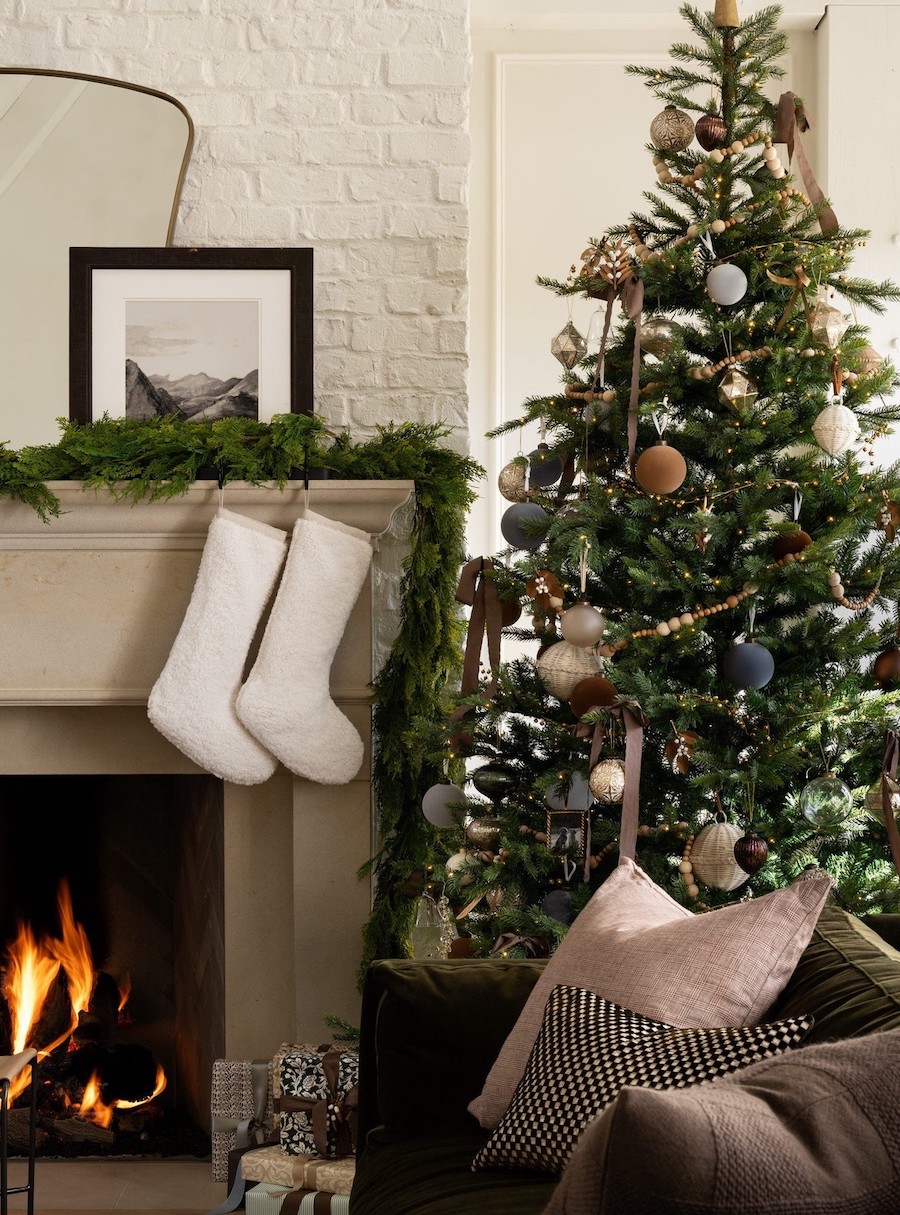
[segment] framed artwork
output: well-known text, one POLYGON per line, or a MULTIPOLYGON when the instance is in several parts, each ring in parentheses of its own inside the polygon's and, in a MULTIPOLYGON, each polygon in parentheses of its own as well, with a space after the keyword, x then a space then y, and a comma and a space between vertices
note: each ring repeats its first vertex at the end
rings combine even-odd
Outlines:
POLYGON ((101 417, 146 419, 167 415, 189 420, 216 420, 227 417, 248 417, 268 422, 275 413, 313 413, 313 250, 306 248, 71 248, 70 253, 70 420, 85 423, 101 417))
POLYGON ((546 824, 547 846, 552 853, 571 859, 580 860, 584 858, 586 830, 586 815, 584 811, 564 809, 562 810, 548 810, 546 824))

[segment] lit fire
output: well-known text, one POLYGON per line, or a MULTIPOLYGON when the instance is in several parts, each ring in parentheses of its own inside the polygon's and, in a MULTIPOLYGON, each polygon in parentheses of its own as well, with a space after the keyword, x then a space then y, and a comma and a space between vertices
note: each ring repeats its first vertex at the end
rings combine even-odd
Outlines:
MULTIPOLYGON (((8 963, 3 993, 9 1006, 12 1026, 12 1049, 15 1054, 30 1045, 37 1047, 40 1061, 69 1038, 77 1026, 79 1013, 88 1010, 95 980, 95 972, 89 943, 83 926, 75 920, 68 883, 63 881, 58 896, 61 937, 36 940, 30 927, 20 922, 18 935, 8 950, 8 963), (70 1006, 70 1024, 52 1043, 36 1043, 32 1034, 39 1022, 48 996, 56 983, 60 970, 66 975, 70 1006)), ((166 1088, 166 1075, 158 1065, 154 1093, 139 1101, 116 1101, 107 1106, 100 1097, 100 1082, 96 1074, 91 1077, 78 1106, 79 1114, 104 1127, 109 1127, 115 1107, 133 1108, 151 1101, 166 1088)), ((31 1073, 29 1069, 17 1076, 10 1086, 10 1102, 28 1087, 31 1073)), ((120 992, 119 1012, 123 1009, 130 995, 130 981, 126 979, 120 992)))

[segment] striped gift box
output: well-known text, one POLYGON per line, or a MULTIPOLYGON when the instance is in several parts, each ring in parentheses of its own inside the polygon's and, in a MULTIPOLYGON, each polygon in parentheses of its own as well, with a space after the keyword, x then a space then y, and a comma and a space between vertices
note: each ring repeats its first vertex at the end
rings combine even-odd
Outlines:
POLYGON ((245 1215, 349 1215, 349 1196, 309 1190, 294 1191, 269 1183, 260 1183, 247 1192, 245 1200, 245 1215))

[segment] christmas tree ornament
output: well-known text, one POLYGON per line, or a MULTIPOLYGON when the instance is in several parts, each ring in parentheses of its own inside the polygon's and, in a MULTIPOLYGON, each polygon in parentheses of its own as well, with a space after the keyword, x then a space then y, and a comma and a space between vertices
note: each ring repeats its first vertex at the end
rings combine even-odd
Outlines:
POLYGON ((504 765, 497 763, 490 763, 475 770, 471 775, 472 783, 477 791, 495 803, 502 801, 515 784, 515 775, 504 765))
POLYGON ((537 549, 543 542, 546 529, 550 521, 549 517, 540 505, 530 502, 512 504, 501 517, 500 527, 503 536, 512 547, 530 551, 537 549))
POLYGON ((694 138, 694 124, 688 114, 671 104, 653 119, 650 128, 651 141, 660 150, 672 152, 681 152, 689 147, 694 138))
POLYGON ((500 842, 502 825, 500 818, 493 816, 486 816, 470 820, 465 829, 466 839, 477 849, 486 851, 495 852, 500 842))
POLYGON ((810 330, 814 338, 823 345, 834 350, 838 345, 847 327, 848 321, 840 310, 829 303, 826 295, 820 293, 816 300, 811 317, 810 330))
POLYGON ((749 409, 754 405, 758 397, 758 388, 755 382, 751 379, 737 366, 732 366, 725 373, 718 387, 718 398, 721 403, 730 407, 739 413, 749 409))
POLYGON ((529 495, 526 469, 519 461, 513 460, 506 464, 501 470, 498 476, 498 490, 506 500, 516 503, 527 502, 529 495))
POLYGON ((855 354, 855 358, 859 376, 870 376, 878 374, 883 367, 884 359, 875 348, 867 344, 863 349, 855 354))
POLYGON ((889 542, 893 543, 897 534, 898 527, 900 527, 900 503, 894 502, 888 496, 887 491, 882 491, 883 502, 875 521, 877 527, 887 535, 889 542))
POLYGON ((193 762, 222 779, 245 785, 260 784, 273 775, 278 762, 271 752, 243 722, 234 707, 250 647, 267 604, 274 589, 285 558, 286 533, 222 508, 211 522, 191 598, 168 659, 151 692, 147 708, 149 719, 157 730, 193 762))
POLYGON ((638 459, 635 466, 635 476, 638 482, 645 491, 652 494, 661 495, 673 493, 681 487, 687 475, 687 466, 683 456, 674 448, 669 445, 661 438, 656 445, 645 450, 638 459))
POLYGON ((850 448, 858 436, 860 427, 856 415, 839 400, 835 400, 820 411, 812 426, 813 435, 820 447, 830 455, 838 455, 850 448))
POLYGON ((510 627, 518 621, 522 613, 522 607, 517 599, 511 599, 509 600, 501 600, 501 627, 506 628, 510 627))
POLYGON ((683 338, 683 327, 676 322, 664 316, 653 316, 642 322, 640 333, 640 346, 642 350, 660 359, 665 358, 670 352, 674 344, 683 338))
POLYGON ((413 960, 435 960, 447 956, 442 941, 444 926, 435 900, 426 894, 421 894, 416 907, 416 916, 410 937, 410 942, 413 960))
POLYGON ((893 645, 881 651, 876 657, 873 666, 873 676, 876 682, 885 690, 890 690, 896 687, 900 681, 900 648, 893 645))
POLYGON ((592 803, 592 797, 588 779, 582 775, 574 774, 568 783, 560 782, 550 786, 545 794, 545 801, 550 808, 556 810, 570 809, 582 811, 588 809, 592 803))
POLYGON ((683 776, 687 775, 690 769, 690 761, 693 757, 696 745, 700 741, 700 737, 696 732, 689 730, 677 730, 673 724, 674 737, 667 742, 664 753, 666 759, 672 767, 673 771, 683 776))
POLYGON ((458 825, 458 816, 453 815, 453 807, 465 802, 466 795, 463 789, 447 780, 442 780, 428 789, 422 798, 422 811, 425 818, 433 825, 440 828, 450 828, 458 825))
POLYGON ((618 692, 612 683, 603 677, 594 675, 581 680, 573 689, 569 698, 570 705, 575 716, 579 719, 592 709, 607 707, 615 702, 618 696, 618 692))
POLYGON ((553 890, 548 893, 541 902, 541 909, 544 914, 563 924, 569 924, 572 917, 572 895, 570 891, 562 890, 553 890))
POLYGON ((599 803, 608 805, 621 803, 625 793, 625 765, 623 760, 616 758, 606 758, 597 763, 591 771, 589 781, 590 790, 594 797, 599 803))
POLYGON ((774 658, 769 650, 757 642, 751 640, 743 642, 736 642, 724 657, 723 664, 723 675, 740 689, 750 688, 759 689, 765 686, 771 679, 775 670, 774 658))
POLYGON ((748 280, 742 269, 733 263, 722 263, 713 267, 708 273, 706 279, 706 289, 712 300, 719 305, 726 306, 737 304, 745 295, 748 287, 748 280))
POLYGON ((530 598, 537 600, 545 609, 553 607, 553 600, 561 601, 564 593, 563 588, 555 574, 549 570, 543 568, 530 577, 526 583, 526 592, 530 598))
MULTIPOLYGON (((865 796, 865 807, 880 819, 883 812, 882 785, 882 778, 871 785, 865 796)), ((883 778, 887 785, 889 796, 889 807, 896 815, 900 810, 900 783, 886 773, 883 778)))
POLYGON ((475 875, 471 873, 461 874, 460 871, 477 863, 477 858, 474 853, 468 851, 465 847, 461 847, 458 851, 450 856, 445 863, 445 868, 449 873, 458 874, 457 881, 460 886, 471 885, 475 880, 475 875))
POLYGON ((716 0, 713 17, 713 24, 718 29, 727 29, 738 28, 741 24, 738 9, 737 0, 716 0))
POLYGON ((853 797, 850 788, 833 773, 827 772, 806 784, 800 794, 799 807, 804 817, 819 831, 828 833, 839 829, 853 809, 853 797))
POLYGON ((782 562, 787 555, 796 556, 813 543, 811 536, 801 529, 778 535, 772 543, 772 554, 775 562, 782 562))
POLYGON ((549 692, 560 701, 568 700, 573 690, 583 679, 598 674, 601 668, 600 661, 593 652, 561 640, 550 647, 539 656, 536 663, 537 669, 542 681, 549 692))
POLYGON ((560 479, 562 472, 562 462, 560 458, 552 454, 549 447, 546 443, 542 442, 528 456, 531 483, 541 488, 545 488, 554 484, 560 479))
POLYGON ((570 318, 565 325, 552 339, 550 349, 552 354, 562 365, 567 370, 572 370, 576 364, 584 358, 587 352, 586 340, 577 329, 570 318))
POLYGON ((695 125, 695 135, 700 146, 707 152, 723 146, 726 140, 727 129, 721 115, 713 111, 709 111, 699 118, 695 125))
POLYGON ((441 957, 449 957, 453 943, 459 938, 459 934, 449 900, 443 893, 437 901, 437 908, 441 923, 441 957))
POLYGON ((736 861, 734 851, 735 845, 742 835, 740 828, 728 822, 724 813, 718 812, 715 821, 704 827, 695 837, 690 855, 690 861, 695 879, 712 888, 727 891, 732 891, 747 881, 749 875, 736 861))
POLYGON ((764 865, 768 855, 768 842, 751 828, 735 842, 733 851, 735 860, 742 870, 749 875, 754 875, 764 865))
POLYGON ((588 648, 594 646, 601 640, 605 630, 605 619, 602 613, 588 602, 582 602, 566 610, 561 617, 561 630, 563 638, 572 645, 588 648))

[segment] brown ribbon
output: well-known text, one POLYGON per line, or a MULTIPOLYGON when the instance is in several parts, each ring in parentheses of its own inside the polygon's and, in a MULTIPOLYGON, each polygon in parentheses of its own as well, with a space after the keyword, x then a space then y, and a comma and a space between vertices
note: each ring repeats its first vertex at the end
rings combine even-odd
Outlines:
POLYGON ((887 779, 895 776, 900 758, 900 733, 889 728, 885 733, 885 749, 882 770, 881 792, 882 796, 882 810, 893 860, 898 873, 900 875, 900 834, 898 830, 892 806, 892 792, 887 779))
POLYGON ((325 1192, 319 1192, 306 1189, 305 1190, 293 1191, 286 1195, 280 1209, 280 1215, 298 1215, 303 1199, 313 1194, 313 1215, 330 1215, 332 1194, 325 1192))
POLYGON ((358 1100, 358 1086, 353 1086, 343 1095, 339 1090, 340 1062, 345 1052, 337 1048, 331 1048, 326 1051, 321 1060, 325 1081, 330 1093, 328 1098, 307 1098, 289 1094, 283 1094, 272 1102, 277 1113, 306 1112, 310 1115, 316 1151, 322 1156, 333 1157, 352 1154, 355 1142, 358 1100))
POLYGON ((809 197, 814 206, 823 208, 818 213, 818 221, 823 234, 833 233, 840 227, 833 208, 828 204, 807 160, 802 144, 796 136, 801 132, 808 130, 810 125, 803 104, 793 92, 788 91, 782 94, 779 100, 772 137, 773 142, 786 144, 789 164, 796 152, 797 163, 809 197))
MULTIPOLYGON (((455 598, 457 602, 471 606, 460 691, 462 698, 471 695, 477 690, 483 637, 487 632, 488 660, 493 677, 485 692, 486 699, 490 699, 496 689, 500 658, 500 643, 502 623, 502 608, 496 585, 492 575, 493 565, 489 558, 479 557, 471 560, 462 568, 455 598)), ((451 721, 460 721, 472 708, 468 705, 460 705, 451 716, 451 721)))
POLYGON ((779 334, 788 322, 792 314, 798 298, 802 299, 807 325, 812 329, 812 316, 806 290, 811 284, 811 280, 802 265, 796 265, 793 271, 793 277, 778 275, 767 269, 767 275, 771 281, 777 284, 794 288, 793 293, 782 315, 775 328, 775 333, 779 334))
MULTIPOLYGON (((611 705, 602 707, 609 717, 621 720, 625 728, 625 782, 620 825, 619 852, 621 858, 634 859, 639 821, 639 797, 643 739, 643 731, 650 720, 636 701, 620 700, 611 705)), ((589 772, 598 761, 606 735, 606 724, 599 719, 592 727, 589 772)), ((586 857, 585 880, 588 880, 590 858, 586 857)), ((584 723, 575 730, 582 738, 584 723)))
POLYGON ((547 956, 547 943, 543 939, 531 936, 521 936, 511 932, 499 935, 490 952, 492 955, 520 945, 524 950, 527 956, 536 957, 547 956))
MULTIPOLYGON (((638 425, 638 404, 640 392, 640 344, 641 322, 644 297, 644 280, 632 273, 623 283, 621 289, 621 303, 626 316, 634 322, 635 329, 627 431, 629 451, 629 465, 632 476, 634 471, 638 425)), ((597 356, 596 369, 592 390, 595 394, 601 387, 601 370, 604 360, 612 316, 613 306, 617 292, 612 285, 598 298, 605 298, 607 306, 600 346, 597 356)))

